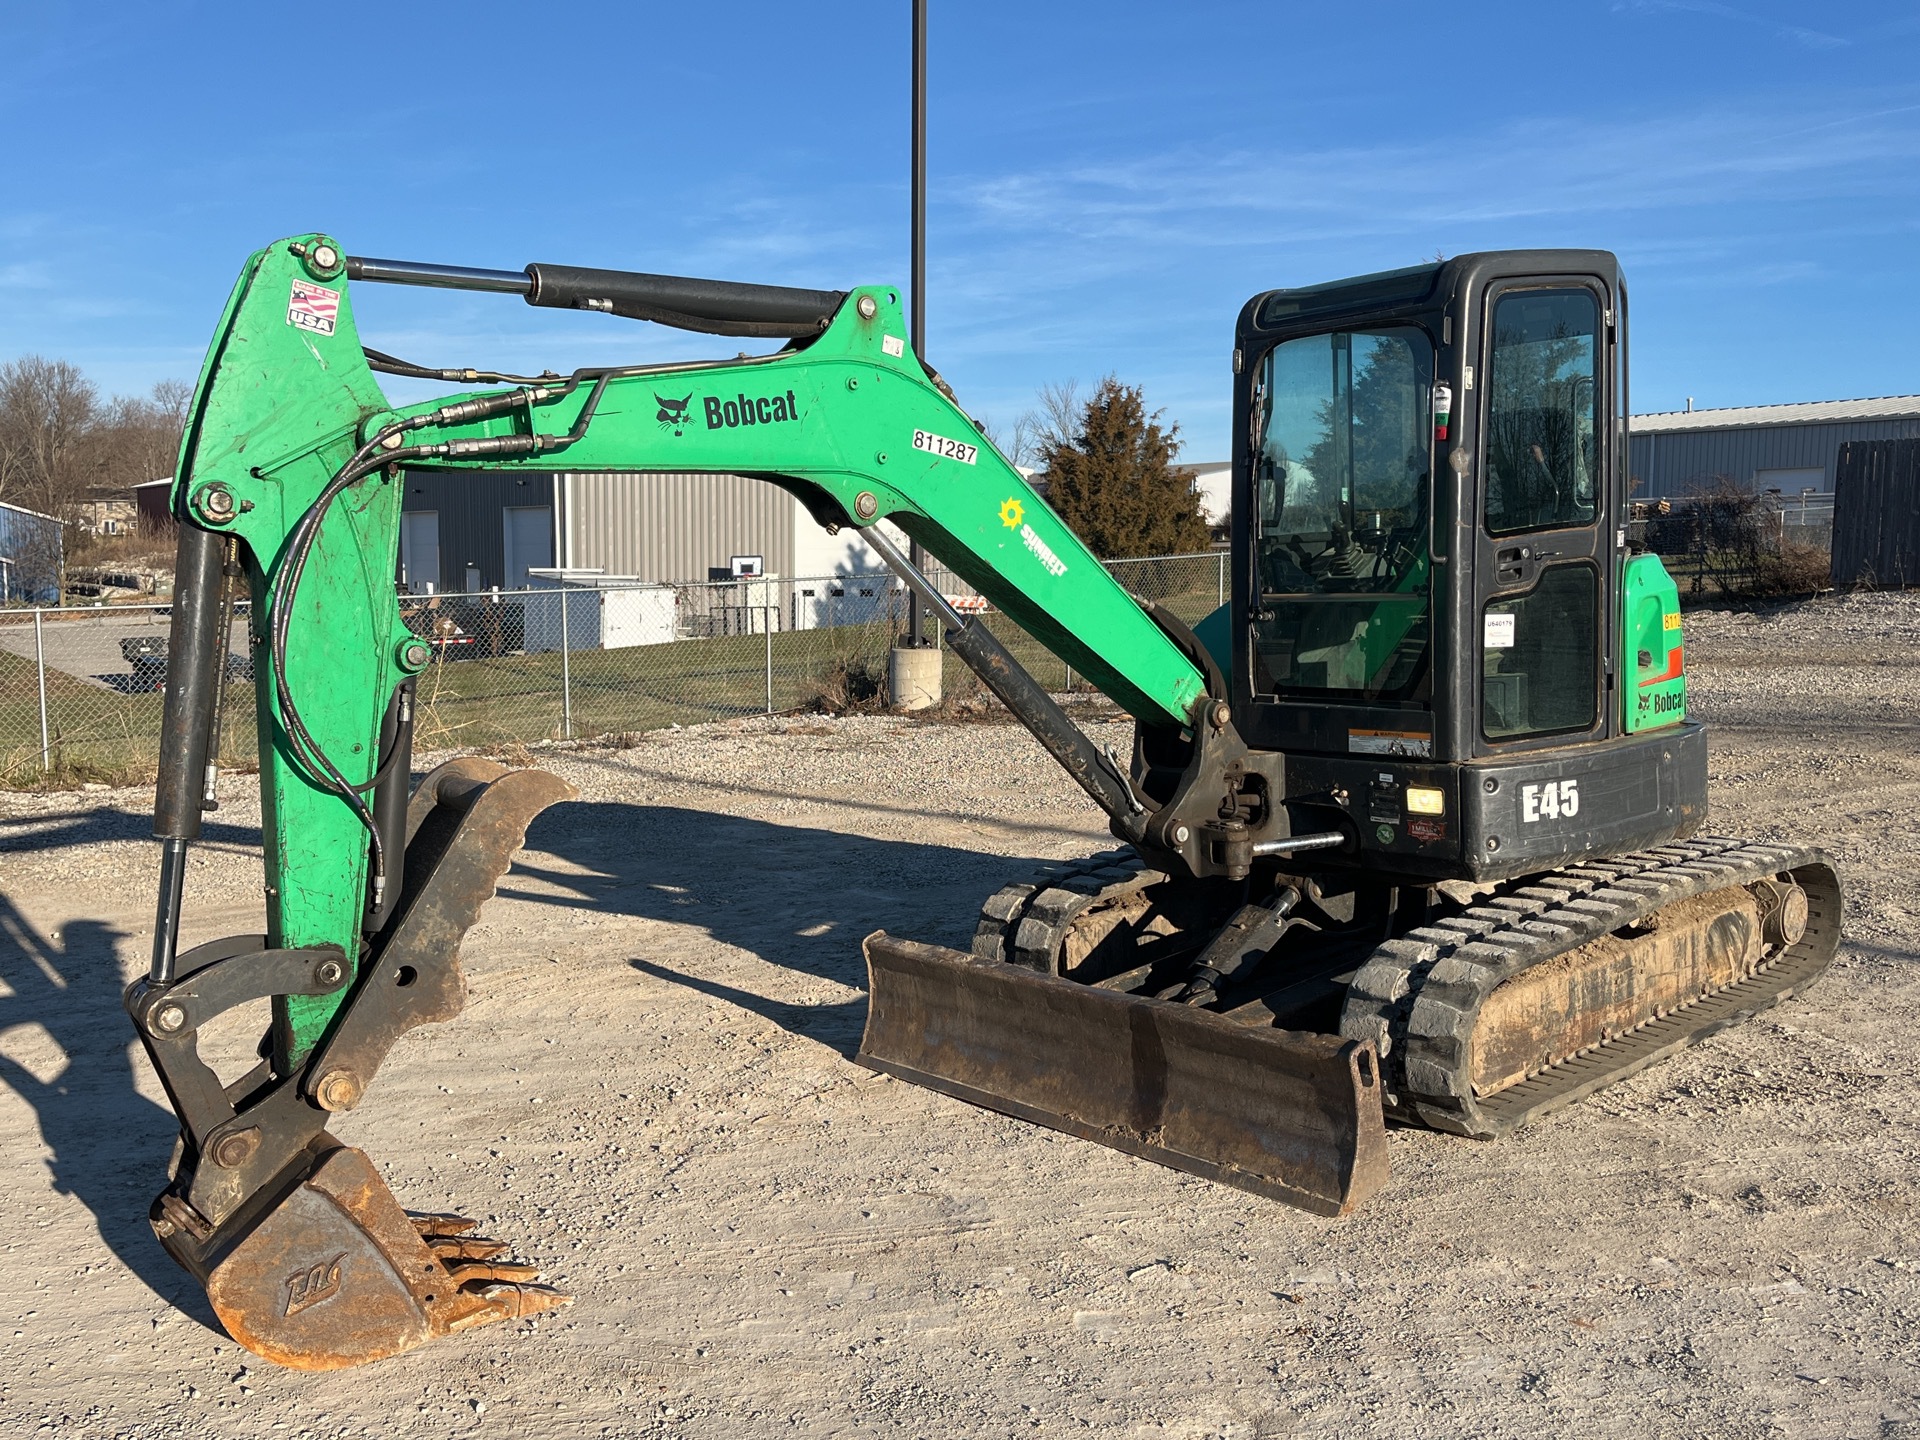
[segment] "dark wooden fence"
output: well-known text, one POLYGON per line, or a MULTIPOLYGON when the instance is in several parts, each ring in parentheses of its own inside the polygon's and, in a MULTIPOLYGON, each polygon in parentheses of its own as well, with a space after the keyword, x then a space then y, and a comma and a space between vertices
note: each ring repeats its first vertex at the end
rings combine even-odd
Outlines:
POLYGON ((1895 588, 1920 584, 1920 438, 1843 442, 1838 450, 1831 572, 1833 584, 1895 588))

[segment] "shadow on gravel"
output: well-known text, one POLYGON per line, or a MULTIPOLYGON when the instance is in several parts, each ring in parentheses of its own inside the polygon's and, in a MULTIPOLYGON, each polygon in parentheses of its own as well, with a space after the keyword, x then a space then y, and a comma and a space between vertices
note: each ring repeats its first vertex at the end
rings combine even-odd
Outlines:
POLYGON ((41 1026, 62 1053, 63 1061, 45 1079, 9 1056, 0 1055, 0 1079, 35 1110, 55 1191, 78 1200, 93 1216, 99 1235, 116 1257, 167 1303, 217 1332, 219 1327, 202 1291, 162 1250, 145 1220, 153 1199, 165 1183, 169 1155, 178 1127, 174 1115, 136 1092, 131 1027, 121 1003, 121 975, 114 948, 122 933, 98 921, 73 920, 56 936, 43 936, 0 894, 0 980, 10 993, 0 998, 0 1034, 41 1026))
POLYGON ((867 1006, 864 1000, 810 1006, 778 1002, 754 993, 638 957, 628 962, 636 971, 668 982, 680 984, 712 998, 718 999, 755 1013, 788 1032, 811 1038, 837 1051, 845 1059, 852 1060, 857 1053, 864 1030, 867 1006))
MULTIPOLYGON (((34 815, 17 815, 0 820, 0 854, 37 852, 106 842, 153 839, 153 811, 104 807, 34 815)), ((203 823, 201 846, 235 846, 256 849, 262 844, 259 827, 229 824, 210 819, 203 823)))
MULTIPOLYGON (((526 848, 562 857, 588 874, 544 868, 523 852, 499 894, 528 902, 662 921, 704 929, 718 940, 786 968, 864 990, 867 976, 859 942, 876 929, 966 949, 982 902, 994 890, 1031 872, 1038 861, 921 842, 889 840, 672 807, 579 803, 554 806, 534 822, 526 848), (545 882, 539 892, 513 886, 516 878, 545 882)), ((863 1000, 812 1007, 783 1002, 681 972, 641 956, 631 963, 643 973, 692 986, 850 1054, 857 1048, 866 1007, 863 1000)))

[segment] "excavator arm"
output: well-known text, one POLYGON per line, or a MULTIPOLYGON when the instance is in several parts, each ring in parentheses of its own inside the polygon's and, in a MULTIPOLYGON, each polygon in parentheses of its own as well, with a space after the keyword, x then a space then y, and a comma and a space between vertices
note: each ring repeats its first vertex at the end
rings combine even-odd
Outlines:
MULTIPOLYGON (((908 347, 897 295, 883 286, 821 293, 546 265, 511 273, 349 258, 332 238, 306 234, 250 256, 229 301, 200 378, 170 498, 180 534, 155 826, 163 857, 151 965, 125 1002, 182 1123, 174 1174, 151 1214, 160 1241, 202 1283, 231 1334, 258 1354, 298 1368, 335 1368, 393 1355, 433 1337, 565 1302, 455 1217, 408 1215, 365 1157, 328 1134, 329 1117, 358 1106, 398 1035, 461 1010, 460 943, 541 809, 572 792, 554 776, 461 758, 410 786, 413 682, 432 650, 404 624, 393 583, 406 468, 736 473, 791 490, 826 527, 854 527, 943 619, 948 640, 1108 815, 1115 833, 1170 872, 1243 878, 1251 852, 1229 802, 1238 755, 1217 669, 1183 626, 1129 596, 985 437, 908 347), (714 333, 786 338, 778 353, 715 362, 587 368, 562 376, 428 369, 363 349, 353 318, 353 286, 370 280, 517 293, 530 303, 600 311, 714 333), (214 787, 219 686, 236 603, 249 599, 265 850, 266 932, 179 948, 185 867, 214 787), (1195 757, 1176 793, 1149 799, 1116 756, 1096 748, 981 624, 962 618, 877 527, 891 520, 1135 716, 1195 757), (273 1013, 254 1071, 224 1080, 198 1054, 199 1027, 238 1005, 267 998, 273 1013), (380 391, 375 371, 482 386, 449 399, 396 408, 380 391)), ((965 1012, 979 984, 962 957, 878 936, 868 945, 876 989, 864 1062, 925 1080, 920 1046, 947 1044, 935 1019, 965 1012)), ((1342 1092, 1316 1109, 1340 1135, 1367 1131, 1355 1043, 1312 1039, 1290 1083, 1342 1092)), ((1030 1015, 1059 1014, 1021 988, 1064 983, 1033 975, 1006 998, 1000 1043, 1034 1054, 1072 1038, 1019 1030, 1030 1015)), ((1180 1164, 1179 1116, 1147 1120, 1132 1149, 1180 1164)), ((1341 1208, 1352 1189, 1352 1165, 1313 1189, 1319 1208, 1341 1208)), ((1223 1023, 1231 1055, 1277 1042, 1223 1023)), ((1037 1116, 1078 1133, 1118 1132, 1105 1122, 1037 1116)), ((1204 1067, 1186 1080, 1203 1092, 1238 1092, 1204 1067)), ((942 1085, 992 1105, 991 1085, 942 1085)))

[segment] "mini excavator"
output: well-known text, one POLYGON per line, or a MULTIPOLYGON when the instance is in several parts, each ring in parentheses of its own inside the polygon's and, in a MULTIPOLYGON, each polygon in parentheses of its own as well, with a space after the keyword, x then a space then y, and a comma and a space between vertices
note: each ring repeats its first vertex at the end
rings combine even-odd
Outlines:
POLYGON ((860 1062, 954 1096, 1316 1212, 1343 1215, 1386 1183, 1388 1121, 1490 1140, 1797 992, 1827 967, 1840 937, 1839 881, 1820 850, 1706 836, 1706 735, 1688 716, 1677 591, 1658 558, 1634 545, 1626 512, 1626 290, 1613 255, 1581 250, 1494 252, 1252 298, 1238 316, 1235 347, 1232 595, 1196 625, 1124 591, 910 350, 896 293, 885 287, 813 291, 541 264, 505 271, 351 257, 327 235, 278 241, 247 260, 202 369, 170 500, 180 533, 154 831, 163 845, 152 964, 125 1002, 181 1123, 175 1163, 151 1224, 241 1345, 284 1366, 325 1370, 380 1359, 454 1332, 565 1302, 461 1218, 404 1211, 365 1155, 329 1134, 330 1117, 360 1105, 397 1037, 461 1009, 460 943, 541 810, 571 794, 554 775, 455 758, 411 784, 413 689, 432 649, 404 623, 394 587, 403 477, 409 470, 742 473, 791 491, 825 528, 856 530, 943 623, 946 641, 1103 811, 1120 848, 1007 886, 986 899, 969 954, 880 933, 866 940, 871 1002, 860 1062), (362 346, 353 318, 353 287, 376 282, 514 294, 532 303, 784 343, 763 356, 525 375, 417 366, 362 346), (266 931, 179 949, 183 876, 211 791, 229 617, 249 599, 265 852, 266 931), (962 616, 877 526, 884 519, 917 541, 1136 720, 1131 757, 1094 745, 977 616, 962 616), (254 1069, 224 1080, 200 1052, 200 1027, 238 1005, 266 1000, 272 1016, 254 1069), (375 372, 479 387, 452 399, 391 406, 375 372))

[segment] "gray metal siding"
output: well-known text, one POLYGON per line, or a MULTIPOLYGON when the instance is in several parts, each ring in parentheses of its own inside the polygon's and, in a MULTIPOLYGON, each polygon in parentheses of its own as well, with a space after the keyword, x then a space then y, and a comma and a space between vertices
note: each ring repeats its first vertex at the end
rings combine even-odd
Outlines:
POLYGON ((1746 483, 1758 469, 1821 468, 1825 474, 1824 491, 1834 489, 1836 456, 1842 443, 1920 437, 1920 420, 1905 420, 1752 426, 1725 429, 1632 434, 1630 473, 1642 482, 1632 493, 1635 499, 1678 497, 1722 474, 1746 483))
POLYGON ((478 567, 482 588, 505 584, 504 512, 508 507, 553 506, 553 476, 419 470, 407 472, 402 509, 409 512, 434 511, 439 518, 440 591, 457 592, 465 589, 467 566, 478 567))
POLYGON ((658 581, 705 580, 710 567, 725 567, 733 555, 761 555, 767 574, 791 575, 797 501, 773 484, 734 475, 647 473, 643 474, 576 474, 563 476, 561 564, 658 581))
POLYGON ((0 601, 41 605, 60 604, 60 574, 63 557, 63 528, 60 521, 8 505, 0 505, 0 558, 8 562, 0 568, 0 580, 5 586, 0 601))

